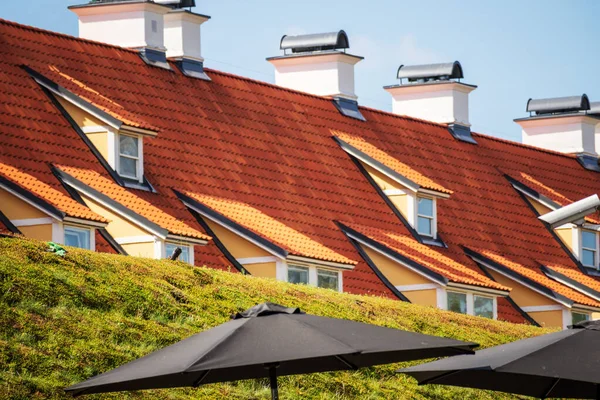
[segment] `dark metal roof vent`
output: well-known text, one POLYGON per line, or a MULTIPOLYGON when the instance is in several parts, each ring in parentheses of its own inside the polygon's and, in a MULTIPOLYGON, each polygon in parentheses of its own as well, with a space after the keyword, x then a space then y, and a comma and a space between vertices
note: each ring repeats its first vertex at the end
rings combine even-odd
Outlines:
POLYGON ((556 98, 540 99, 529 99, 527 105, 526 112, 535 113, 535 115, 548 115, 570 113, 579 113, 581 112, 586 113, 586 111, 590 110, 590 103, 586 94, 579 96, 573 96, 556 98))
POLYGON ((402 84, 402 79, 406 79, 411 83, 422 83, 434 81, 448 81, 452 79, 460 79, 464 78, 462 67, 459 61, 448 63, 444 63, 408 66, 402 65, 398 68, 397 77, 402 84))
POLYGON ((304 53, 320 51, 335 50, 345 49, 349 48, 349 40, 347 34, 342 29, 341 31, 328 33, 312 34, 291 36, 285 35, 283 36, 280 43, 280 49, 285 51, 290 49, 292 53, 304 53))
POLYGON ((341 97, 336 97, 332 100, 335 106, 342 115, 362 121, 366 121, 366 120, 360 111, 358 104, 356 100, 352 100, 341 97))

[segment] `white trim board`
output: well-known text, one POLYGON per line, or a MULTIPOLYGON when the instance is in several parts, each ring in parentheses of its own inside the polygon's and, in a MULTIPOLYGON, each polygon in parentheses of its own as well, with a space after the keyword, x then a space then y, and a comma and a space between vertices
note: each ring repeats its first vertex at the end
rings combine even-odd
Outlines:
POLYGON ((31 219, 27 219, 11 220, 11 223, 16 227, 32 226, 43 225, 51 224, 55 222, 56 220, 52 218, 33 218, 31 219))
POLYGON ((564 309, 566 307, 559 305, 543 305, 539 306, 530 306, 520 307, 523 311, 528 313, 531 312, 541 312, 556 311, 560 311, 564 309))
POLYGON ((245 265, 257 264, 266 263, 277 262, 279 259, 276 257, 268 256, 264 256, 266 257, 256 257, 240 258, 236 259, 240 264, 245 265))
POLYGON ((419 284, 405 285, 401 285, 395 286, 396 289, 401 292, 419 291, 437 289, 441 287, 439 284, 433 283, 429 283, 425 284, 419 284))
POLYGON ((148 235, 142 235, 138 236, 131 236, 116 238, 115 239, 116 242, 121 245, 131 244, 144 243, 154 243, 156 238, 154 236, 148 235))

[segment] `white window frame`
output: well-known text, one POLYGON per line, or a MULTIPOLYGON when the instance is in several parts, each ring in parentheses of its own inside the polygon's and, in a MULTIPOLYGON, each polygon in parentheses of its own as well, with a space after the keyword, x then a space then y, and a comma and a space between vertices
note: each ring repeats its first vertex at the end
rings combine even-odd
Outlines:
POLYGON ((488 294, 469 292, 467 291, 457 290, 453 287, 451 290, 447 290, 439 289, 437 294, 438 298, 438 308, 448 310, 447 293, 460 293, 466 295, 466 315, 475 316, 474 309, 474 296, 489 298, 493 299, 493 320, 497 320, 498 317, 497 296, 493 296, 488 294))
MULTIPOLYGON (((62 224, 62 227, 57 227, 57 231, 60 231, 62 235, 62 244, 66 243, 65 236, 65 231, 69 228, 80 230, 89 231, 90 235, 90 239, 89 248, 90 251, 95 251, 95 228, 80 225, 72 224, 62 224)), ((87 248, 83 250, 88 250, 87 248)), ((54 233, 53 236, 54 238, 54 233)))
POLYGON ((189 259, 188 264, 193 265, 195 265, 194 254, 194 244, 179 243, 172 241, 164 241, 162 245, 162 257, 159 258, 169 258, 172 254, 168 254, 166 249, 167 245, 171 245, 182 248, 186 248, 188 249, 189 259))
POLYGON ((413 227, 421 236, 428 237, 435 239, 437 238, 437 202, 435 197, 421 195, 417 194, 414 198, 414 216, 415 214, 413 227), (432 200, 432 216, 430 216, 419 214, 418 207, 418 202, 420 198, 432 200), (418 229, 418 225, 419 217, 427 218, 431 220, 431 236, 421 233, 418 229))
POLYGON ((600 265, 599 258, 600 240, 600 236, 597 231, 586 229, 577 229, 578 233, 578 239, 579 259, 584 266, 596 269, 599 269, 600 265), (596 249, 587 248, 583 246, 583 232, 593 233, 595 237, 596 245, 596 249), (583 250, 594 251, 594 265, 592 266, 587 265, 583 264, 583 250))
POLYGON ((338 277, 338 285, 337 292, 343 292, 343 276, 342 271, 336 269, 330 268, 326 268, 319 266, 306 265, 299 263, 294 262, 286 265, 285 272, 285 281, 288 282, 288 271, 290 267, 307 268, 308 270, 308 279, 309 277, 308 285, 311 286, 317 287, 318 279, 318 270, 337 273, 338 277))
POLYGON ((144 175, 143 166, 143 137, 140 135, 136 135, 128 133, 127 134, 119 132, 116 136, 115 145, 115 171, 122 177, 128 179, 133 179, 138 181, 142 184, 144 175), (136 138, 138 141, 138 158, 127 155, 121 154, 120 147, 120 136, 126 136, 136 138), (123 157, 137 160, 137 176, 135 177, 121 174, 120 169, 120 158, 123 157))

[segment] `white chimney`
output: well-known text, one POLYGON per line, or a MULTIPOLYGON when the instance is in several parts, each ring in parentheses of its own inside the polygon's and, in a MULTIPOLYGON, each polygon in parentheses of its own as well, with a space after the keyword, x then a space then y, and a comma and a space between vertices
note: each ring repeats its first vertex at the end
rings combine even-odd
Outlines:
POLYGON ((563 153, 588 155, 597 157, 596 142, 595 138, 596 127, 600 121, 597 116, 588 113, 590 105, 587 95, 546 99, 529 99, 526 110, 531 113, 530 117, 514 120, 522 127, 522 143, 563 153))
POLYGON ((147 49, 163 52, 166 50, 164 44, 164 15, 171 11, 170 7, 162 5, 149 1, 129 1, 106 0, 102 1, 94 1, 87 4, 68 7, 79 17, 79 37, 128 48, 147 49))
POLYGON ((196 60, 200 62, 204 61, 201 55, 201 25, 210 19, 209 16, 198 14, 182 9, 175 9, 164 15, 164 39, 168 58, 196 60))
POLYGON ((284 52, 284 56, 272 57, 267 59, 275 68, 275 83, 280 86, 321 96, 346 99, 356 101, 357 97, 355 93, 354 76, 354 66, 364 58, 345 53, 345 49, 349 48, 349 41, 345 32, 342 30, 338 32, 293 36, 282 36, 280 47, 284 52), (286 50, 290 50, 290 54, 286 54, 286 50))
POLYGON ((401 65, 396 76, 400 81, 400 85, 387 86, 383 88, 393 96, 393 113, 400 115, 404 115, 439 123, 445 123, 451 125, 459 125, 466 128, 471 126, 469 119, 469 93, 475 90, 477 86, 465 84, 457 81, 464 77, 461 64, 457 61, 450 63, 410 66, 401 65), (402 79, 409 81, 403 84, 402 79))

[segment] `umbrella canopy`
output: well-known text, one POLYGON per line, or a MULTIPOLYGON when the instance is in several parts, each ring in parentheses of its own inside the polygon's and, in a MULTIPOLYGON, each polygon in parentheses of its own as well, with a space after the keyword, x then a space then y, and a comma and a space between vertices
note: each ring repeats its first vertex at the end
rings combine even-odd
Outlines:
POLYGON ((288 308, 270 303, 265 303, 233 316, 231 321, 190 337, 182 341, 66 389, 76 395, 118 391, 193 386, 218 382, 270 377, 276 398, 276 375, 286 375, 351 369, 402 361, 460 354, 472 354, 477 344, 414 333, 345 320, 321 317, 305 314, 297 308, 288 308))
POLYGON ((492 390, 543 398, 555 397, 600 399, 600 321, 586 321, 571 327, 567 330, 515 342, 479 351, 473 356, 459 356, 404 369, 398 371, 411 375, 423 384, 431 383, 492 390))

